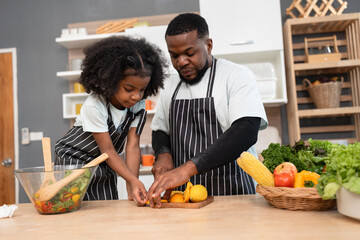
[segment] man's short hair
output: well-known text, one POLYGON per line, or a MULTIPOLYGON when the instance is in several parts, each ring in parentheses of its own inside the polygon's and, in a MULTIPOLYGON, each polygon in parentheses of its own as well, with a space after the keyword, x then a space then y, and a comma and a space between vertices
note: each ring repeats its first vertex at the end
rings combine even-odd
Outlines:
POLYGON ((180 14, 173 19, 169 24, 167 28, 165 36, 171 36, 178 35, 190 32, 194 30, 197 30, 199 39, 205 37, 207 37, 209 34, 208 26, 204 18, 197 14, 191 13, 182 13, 184 14, 180 14))

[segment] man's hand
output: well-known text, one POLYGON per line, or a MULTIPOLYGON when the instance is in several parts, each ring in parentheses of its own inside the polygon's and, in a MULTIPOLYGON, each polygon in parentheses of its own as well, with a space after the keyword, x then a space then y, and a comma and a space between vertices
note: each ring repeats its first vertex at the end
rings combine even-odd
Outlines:
POLYGON ((174 168, 171 154, 167 153, 161 153, 163 154, 159 154, 155 163, 151 171, 154 176, 155 181, 157 177, 161 174, 174 168))
MULTIPOLYGON (((163 173, 169 171, 174 168, 171 154, 167 153, 161 153, 163 154, 159 154, 155 163, 151 171, 153 175, 155 180, 163 173)), ((173 189, 167 189, 163 196, 164 199, 168 200, 173 189)))
POLYGON ((197 169, 195 165, 192 161, 189 161, 177 168, 158 174, 155 178, 155 180, 148 192, 148 196, 149 202, 151 207, 156 207, 161 208, 161 193, 166 190, 172 189, 188 182, 191 176, 197 174, 197 169))

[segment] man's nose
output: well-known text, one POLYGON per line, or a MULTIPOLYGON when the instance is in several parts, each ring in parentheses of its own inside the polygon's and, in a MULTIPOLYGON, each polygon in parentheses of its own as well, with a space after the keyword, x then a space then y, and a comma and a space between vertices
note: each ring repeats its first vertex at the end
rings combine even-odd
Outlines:
POLYGON ((186 65, 190 62, 189 61, 187 56, 180 56, 178 59, 178 65, 181 67, 186 65))

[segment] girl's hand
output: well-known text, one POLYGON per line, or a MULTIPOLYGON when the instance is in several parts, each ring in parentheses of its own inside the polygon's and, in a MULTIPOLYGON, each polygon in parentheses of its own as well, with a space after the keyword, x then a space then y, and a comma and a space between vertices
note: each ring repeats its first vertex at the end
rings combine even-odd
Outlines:
POLYGON ((140 180, 136 179, 135 179, 130 182, 131 194, 131 196, 129 196, 129 200, 131 197, 132 199, 138 207, 139 206, 144 206, 148 200, 147 196, 147 192, 143 184, 140 180))
POLYGON ((126 186, 128 198, 129 201, 133 201, 133 195, 132 197, 131 187, 129 183, 127 182, 126 181, 126 186))

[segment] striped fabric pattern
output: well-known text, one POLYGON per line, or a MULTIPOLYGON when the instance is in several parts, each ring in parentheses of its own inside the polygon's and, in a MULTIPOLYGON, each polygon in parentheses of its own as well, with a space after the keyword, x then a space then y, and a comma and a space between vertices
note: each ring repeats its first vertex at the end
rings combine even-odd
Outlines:
MULTIPOLYGON (((170 108, 170 124, 172 157, 173 157, 175 167, 179 166, 206 149, 223 133, 216 116, 214 104, 214 98, 211 96, 215 74, 216 66, 216 59, 213 59, 206 98, 188 99, 175 99, 180 87, 181 81, 174 92, 170 108)), ((247 174, 236 164, 236 159, 233 162, 208 172, 191 177, 190 181, 194 184, 200 184, 206 187, 210 196, 225 195, 254 194, 255 190, 251 177, 247 174)), ((186 186, 182 185, 177 189, 184 192, 186 186)))
MULTIPOLYGON (((81 126, 74 126, 65 136, 56 143, 55 148, 56 159, 55 164, 58 165, 80 165, 88 163, 101 154, 100 150, 91 132, 84 132, 81 126)), ((83 200, 107 200, 118 199, 117 184, 117 174, 104 162, 99 165, 99 166, 95 173, 86 193, 83 200)), ((109 133, 114 147, 119 154, 123 151, 124 145, 132 122, 136 117, 140 115, 140 119, 136 131, 137 134, 141 134, 143 128, 146 121, 146 111, 143 109, 134 114, 127 108, 127 114, 123 123, 116 129, 111 116, 110 107, 107 103, 108 117, 107 123, 109 128, 109 133)))

